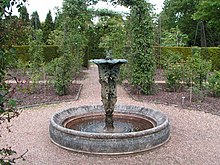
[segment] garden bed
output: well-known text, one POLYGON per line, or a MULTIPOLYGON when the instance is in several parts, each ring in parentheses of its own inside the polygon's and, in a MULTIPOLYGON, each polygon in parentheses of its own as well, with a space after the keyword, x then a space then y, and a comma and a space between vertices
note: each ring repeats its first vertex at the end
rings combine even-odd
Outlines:
POLYGON ((153 95, 145 95, 141 94, 138 90, 127 83, 124 83, 123 86, 124 88, 133 99, 140 101, 157 103, 160 104, 171 105, 186 109, 194 109, 192 110, 202 111, 220 116, 220 98, 208 96, 207 95, 199 94, 195 95, 194 93, 192 96, 192 100, 190 103, 190 92, 188 89, 184 89, 179 92, 168 92, 166 84, 162 81, 165 81, 165 78, 163 76, 163 70, 161 70, 157 69, 155 79, 157 82, 161 82, 163 83, 156 83, 155 86, 155 91, 153 95))
POLYGON ((16 78, 18 82, 14 81, 13 79, 9 79, 8 81, 11 85, 11 89, 15 89, 10 93, 12 94, 12 98, 17 101, 17 106, 21 108, 28 107, 32 107, 41 105, 46 104, 51 104, 58 103, 66 101, 74 101, 78 99, 82 88, 82 84, 79 82, 82 81, 85 77, 85 73, 81 72, 74 77, 73 79, 73 83, 68 86, 68 89, 66 95, 62 95, 62 96, 57 95, 54 87, 52 83, 50 82, 45 81, 41 81, 33 86, 28 77, 28 76, 21 74, 20 73, 15 71, 13 77, 17 77, 16 78))
POLYGON ((31 107, 40 105, 45 104, 50 104, 57 103, 65 101, 70 101, 77 100, 79 96, 79 94, 81 90, 82 85, 74 83, 69 86, 67 94, 62 96, 57 95, 52 85, 39 83, 34 90, 29 90, 29 88, 26 88, 24 87, 17 90, 16 91, 13 95, 13 100, 14 98, 17 102, 18 107, 31 107))

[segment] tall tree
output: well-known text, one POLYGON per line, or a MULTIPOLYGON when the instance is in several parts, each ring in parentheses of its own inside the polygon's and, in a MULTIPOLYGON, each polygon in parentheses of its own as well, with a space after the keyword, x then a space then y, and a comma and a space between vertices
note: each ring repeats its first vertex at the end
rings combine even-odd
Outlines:
POLYGON ((48 39, 48 37, 52 30, 53 32, 54 28, 54 23, 52 17, 50 9, 46 16, 45 22, 42 28, 43 30, 43 39, 44 43, 46 43, 48 39))
POLYGON ((148 3, 144 0, 136 0, 134 5, 131 6, 130 24, 131 36, 131 55, 130 59, 131 63, 132 76, 131 80, 133 85, 134 85, 142 92, 146 94, 150 94, 152 93, 154 80, 153 78, 155 69, 155 60, 152 52, 153 34, 152 8, 151 4, 148 3))
POLYGON ((189 39, 188 45, 192 45, 194 44, 195 34, 197 26, 197 21, 195 21, 192 17, 192 16, 196 11, 196 9, 200 1, 203 1, 201 0, 165 0, 164 3, 164 7, 162 13, 161 12, 162 26, 166 29, 164 30, 169 30, 178 26, 181 32, 188 35, 189 39))
POLYGON ((1 30, 0 31, 0 39, 2 35, 3 37, 4 35, 4 39, 0 40, 0 44, 9 45, 24 45, 28 43, 28 38, 30 29, 28 25, 21 19, 20 19, 16 16, 6 16, 6 18, 1 21, 2 23, 0 26, 1 30))
POLYGON ((61 8, 60 10, 57 6, 56 8, 56 14, 55 12, 56 15, 54 21, 54 29, 59 30, 61 30, 60 27, 61 29, 61 25, 63 20, 61 19, 63 18, 62 15, 61 8))
POLYGON ((35 11, 31 14, 31 25, 35 30, 40 29, 41 29, 41 24, 38 13, 39 12, 35 11))
POLYGON ((30 21, 29 14, 27 10, 26 6, 22 6, 19 10, 19 18, 18 22, 20 22, 17 28, 18 30, 19 28, 19 33, 18 33, 15 35, 17 39, 18 43, 17 41, 16 45, 28 45, 28 40, 30 33, 31 30, 30 25, 30 21))
POLYGON ((55 73, 55 86, 57 93, 57 94, 62 95, 66 94, 67 90, 67 86, 71 83, 72 79, 72 76, 81 69, 82 65, 84 52, 85 48, 87 45, 88 41, 86 35, 86 30, 88 29, 89 19, 90 21, 89 15, 87 9, 87 1, 83 0, 64 0, 63 2, 63 6, 62 10, 63 12, 61 16, 62 17, 60 25, 64 36, 59 49, 62 55, 61 57, 56 60, 56 69, 54 73, 55 73))
POLYGON ((24 21, 24 23, 28 24, 30 21, 29 14, 27 10, 26 6, 24 6, 20 8, 19 11, 20 15, 19 13, 19 18, 24 21))
POLYGON ((220 1, 218 0, 211 0, 213 1, 208 0, 204 0, 200 2, 200 3, 197 7, 197 11, 194 13, 193 18, 198 21, 203 21, 204 24, 207 25, 208 30, 207 28, 206 30, 207 34, 208 42, 211 42, 210 45, 215 46, 216 46, 220 45, 220 24, 219 20, 220 10, 220 1))

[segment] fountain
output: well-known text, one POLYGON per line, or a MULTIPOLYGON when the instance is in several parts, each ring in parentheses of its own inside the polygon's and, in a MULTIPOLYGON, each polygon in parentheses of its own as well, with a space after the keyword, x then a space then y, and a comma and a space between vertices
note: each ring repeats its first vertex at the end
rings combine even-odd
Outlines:
POLYGON ((99 81, 101 85, 101 96, 103 105, 88 106, 84 106, 72 108, 56 113, 51 119, 49 128, 50 138, 53 143, 63 148, 77 152, 84 153, 107 155, 118 155, 136 153, 152 149, 161 145, 168 141, 170 132, 169 127, 169 120, 165 115, 158 111, 142 107, 127 105, 116 105, 117 99, 116 83, 119 77, 119 70, 120 66, 128 61, 124 59, 113 59, 108 54, 105 59, 90 60, 98 65, 99 75, 99 81))

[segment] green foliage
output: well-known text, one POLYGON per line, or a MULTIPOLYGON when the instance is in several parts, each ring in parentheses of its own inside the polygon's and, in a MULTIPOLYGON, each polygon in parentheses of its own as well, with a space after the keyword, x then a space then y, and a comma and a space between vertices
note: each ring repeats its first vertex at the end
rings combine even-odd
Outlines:
POLYGON ((90 59, 105 58, 106 54, 106 50, 107 50, 111 49, 113 53, 114 58, 121 58, 123 52, 125 40, 126 30, 124 26, 124 21, 121 14, 107 9, 98 9, 100 10, 89 9, 89 11, 92 15, 93 17, 97 17, 99 18, 98 22, 94 24, 90 24, 89 28, 87 32, 88 43, 87 50, 86 50, 89 55, 88 59, 90 59))
MULTIPOLYGON (((158 65, 162 65, 164 59, 168 58, 170 53, 171 52, 180 54, 183 59, 184 60, 188 60, 186 59, 192 56, 192 49, 194 49, 194 47, 154 47, 154 53, 157 58, 157 61, 158 65)), ((216 47, 212 47, 204 48, 202 47, 200 51, 201 57, 206 60, 211 61, 212 65, 212 70, 219 70, 220 68, 220 48, 216 47)))
POLYGON ((120 16, 122 15, 118 12, 112 11, 113 10, 104 9, 100 9, 94 10, 94 8, 90 8, 92 9, 87 9, 95 15, 95 16, 102 17, 115 17, 120 16))
MULTIPOLYGON (((193 84, 193 86, 194 86, 201 90, 203 86, 203 83, 206 81, 208 73, 210 72, 211 68, 211 63, 209 61, 202 59, 201 54, 201 50, 199 49, 194 52, 193 53, 192 57, 188 58, 186 62, 185 70, 189 73, 187 73, 187 78, 191 80, 188 80, 192 82, 189 82, 193 84)), ((188 81, 187 84, 189 84, 188 81)))
POLYGON ((26 6, 22 6, 19 11, 19 13, 20 11, 19 18, 25 22, 27 26, 28 23, 29 24, 30 21, 29 14, 27 10, 26 6))
POLYGON ((16 16, 5 15, 5 19, 1 20, 0 27, 0 44, 7 45, 19 45, 28 44, 28 40, 30 32, 29 21, 27 10, 25 7, 21 7, 20 9, 19 7, 20 16, 19 18, 16 16))
POLYGON ((54 25, 51 13, 50 9, 48 13, 46 16, 45 22, 42 28, 43 30, 43 39, 44 43, 47 43, 48 45, 47 41, 50 34, 54 29, 54 25))
MULTIPOLYGON (((20 114, 16 107, 16 102, 12 99, 12 95, 15 89, 11 88, 11 86, 5 83, 7 72, 8 67, 10 67, 11 59, 15 59, 13 57, 14 52, 11 48, 11 44, 10 39, 13 40, 13 34, 10 30, 8 31, 7 32, 8 28, 4 25, 8 25, 8 22, 5 22, 6 20, 10 22, 10 17, 6 17, 12 13, 12 7, 15 6, 19 9, 22 7, 23 2, 27 1, 25 0, 2 0, 4 1, 0 1, 0 61, 1 65, 0 66, 0 125, 6 121, 10 122, 12 118, 16 117, 20 114), (2 44, 6 45, 4 46, 4 48, 2 44), (2 19, 5 18, 7 19, 2 19)), ((15 163, 15 160, 18 159, 23 158, 23 155, 19 157, 15 158, 13 158, 13 154, 17 153, 10 148, 3 148, 1 149, 0 150, 0 164, 9 164, 15 163)), ((15 28, 13 32, 17 30, 15 28)), ((17 33, 19 32, 18 30, 17 33)))
POLYGON ((56 13, 54 14, 56 14, 54 22, 54 29, 57 30, 62 30, 61 27, 62 27, 63 15, 60 8, 56 7, 55 6, 56 13))
MULTIPOLYGON (((1 124, 5 121, 10 121, 10 119, 19 114, 16 108, 16 103, 12 100, 11 95, 11 89, 10 85, 6 84, 5 81, 7 72, 7 68, 9 67, 13 59, 14 61, 14 55, 13 57, 14 52, 12 49, 6 50, 8 49, 0 49, 0 63, 1 61, 0 70, 0 108, 0 124, 1 124)), ((13 91, 12 92, 13 94, 13 91)))
POLYGON ((29 49, 30 57, 30 77, 32 81, 33 85, 33 88, 35 88, 36 83, 39 81, 42 76, 43 72, 42 73, 42 68, 44 65, 43 47, 43 41, 42 43, 43 35, 43 34, 41 30, 35 30, 33 36, 35 37, 30 39, 29 49))
POLYGON ((1 1, 0 2, 0 20, 3 20, 1 19, 5 17, 3 16, 7 16, 12 14, 12 7, 16 7, 19 11, 24 4, 25 4, 26 0, 3 0, 1 1))
POLYGON ((41 24, 38 13, 39 12, 35 11, 31 14, 31 21, 30 19, 31 25, 32 28, 33 26, 33 29, 38 30, 36 29, 41 29, 41 24))
POLYGON ((71 84, 73 77, 73 75, 77 72, 77 68, 74 67, 75 62, 73 54, 67 50, 64 55, 51 61, 51 62, 47 64, 46 71, 48 74, 48 75, 52 76, 51 82, 53 83, 57 94, 61 96, 67 94, 67 90, 69 85, 71 84))
POLYGON ((99 47, 104 49, 107 50, 111 50, 112 52, 113 58, 121 58, 124 50, 125 45, 126 33, 123 20, 122 21, 122 17, 109 17, 111 18, 105 17, 105 19, 103 19, 99 22, 98 23, 100 28, 104 28, 105 29, 101 31, 105 31, 103 36, 100 39, 99 47), (103 26, 100 26, 101 25, 103 26))
POLYGON ((25 46, 13 46, 14 50, 15 48, 16 53, 16 57, 17 61, 18 59, 22 61, 23 62, 28 62, 30 59, 29 50, 29 46, 27 45, 23 45, 25 46))
MULTIPOLYGON (((197 21, 193 20, 192 16, 195 12, 198 5, 201 0, 196 0, 198 1, 192 0, 165 0, 164 2, 164 6, 163 10, 161 14, 163 28, 166 30, 169 30, 178 26, 181 32, 188 35, 189 39, 188 45, 190 45, 190 46, 194 44, 195 34, 197 25, 197 21)), ((199 37, 198 39, 197 38, 199 44, 200 42, 199 37)))
POLYGON ((219 41, 220 39, 219 35, 220 31, 219 16, 220 1, 218 0, 211 0, 213 1, 207 0, 202 0, 197 7, 197 11, 193 14, 193 17, 195 20, 202 21, 206 22, 207 26, 215 33, 211 35, 214 36, 211 38, 215 38, 216 41, 213 41, 218 43, 215 43, 219 45, 219 41))
POLYGON ((209 91, 210 91, 213 96, 220 97, 220 71, 214 71, 214 73, 210 75, 209 79, 208 77, 208 82, 207 86, 209 91))
POLYGON ((60 56, 59 51, 59 46, 53 45, 44 45, 43 48, 43 54, 44 62, 47 63, 56 58, 60 56))
POLYGON ((67 59, 62 56, 62 57, 52 60, 47 66, 47 70, 48 74, 54 77, 54 86, 57 94, 61 96, 61 95, 65 95, 67 91, 67 87, 69 84, 71 79, 71 75, 67 74, 70 73, 69 70, 69 69, 66 64, 71 61, 67 61, 67 59))
POLYGON ((188 37, 187 35, 182 33, 179 29, 178 27, 174 28, 171 28, 170 31, 166 31, 163 33, 163 37, 161 39, 161 45, 164 46, 184 46, 186 45, 188 41, 188 37))
MULTIPOLYGON (((12 50, 11 43, 13 42, 8 42, 13 33, 9 32, 6 25, 10 22, 10 18, 6 16, 11 14, 9 11, 9 13, 4 9, 8 8, 10 12, 12 8, 12 6, 16 5, 18 9, 19 7, 20 9, 21 2, 23 3, 23 1, 18 1, 6 0, 0 2, 0 26, 1 30, 6 28, 7 30, 5 30, 1 31, 0 36, 1 39, 0 44, 0 64, 1 62, 0 69, 0 124, 1 124, 6 121, 10 121, 11 119, 19 115, 17 108, 16 110, 16 104, 14 100, 12 98, 13 89, 9 85, 5 83, 7 73, 7 69, 13 64, 15 59, 14 56, 15 52, 13 48, 12 50), (5 46, 2 45, 4 42, 5 46), (1 18, 6 17, 6 19, 1 18)), ((4 159, 1 159, 2 162, 4 162, 4 159)), ((1 157, 3 153, 0 153, 1 157)), ((12 19, 14 20, 12 21, 16 20, 18 19, 12 19)), ((13 38, 10 39, 13 40, 13 38)))
POLYGON ((87 45, 86 31, 90 22, 90 17, 87 11, 87 6, 86 1, 78 0, 64 0, 63 4, 62 13, 59 13, 59 16, 57 20, 59 25, 57 31, 52 32, 48 41, 54 43, 58 44, 60 57, 53 60, 48 64, 47 68, 48 74, 53 76, 54 81, 54 86, 58 95, 66 95, 68 86, 70 84, 74 75, 81 69, 83 60, 84 52, 87 45))
POLYGON ((181 55, 176 53, 171 52, 170 51, 169 56, 164 62, 164 71, 166 79, 166 83, 170 91, 179 91, 183 85, 182 83, 184 76, 185 73, 184 68, 184 63, 181 57, 181 55))
POLYGON ((74 50, 78 52, 78 53, 82 51, 86 46, 88 42, 86 35, 86 29, 87 31, 89 25, 91 22, 90 18, 91 18, 87 11, 87 5, 85 1, 79 0, 65 0, 63 4, 63 12, 62 16, 63 20, 61 25, 63 30, 64 30, 64 41, 67 47, 68 47, 72 50, 74 50))
POLYGON ((30 29, 22 19, 17 18, 17 16, 13 16, 11 17, 7 16, 5 19, 1 20, 0 29, 0 44, 5 45, 18 45, 27 44, 28 42, 28 38, 30 30, 30 29))
MULTIPOLYGON (((60 56, 59 52, 58 51, 59 47, 55 45, 42 45, 43 47, 43 58, 46 64, 47 63, 51 61, 51 60, 56 58, 60 56)), ((13 47, 15 50, 16 56, 16 60, 20 60, 22 62, 26 63, 30 61, 31 59, 31 55, 29 51, 29 46, 27 45, 23 45, 25 46, 13 46, 13 47)))
POLYGON ((180 53, 169 52, 169 56, 168 56, 163 60, 163 64, 165 72, 165 76, 167 80, 166 83, 167 81, 168 88, 172 91, 178 91, 184 86, 193 87, 194 91, 198 91, 196 92, 198 93, 204 89, 204 84, 211 69, 211 64, 208 60, 202 59, 200 49, 196 50, 195 51, 191 57, 189 56, 185 61, 180 53))
POLYGON ((211 61, 212 63, 212 70, 220 70, 220 47, 208 47, 210 48, 202 48, 201 50, 203 55, 203 59, 204 58, 211 61), (207 50, 208 49, 208 52, 207 50))
POLYGON ((61 41, 63 40, 63 35, 64 37, 63 31, 57 30, 58 29, 51 31, 48 37, 47 42, 48 45, 61 45, 61 41))
POLYGON ((152 6, 148 3, 143 0, 144 1, 140 0, 139 1, 135 1, 135 6, 134 4, 131 8, 131 13, 129 21, 130 21, 129 26, 130 24, 131 42, 131 54, 129 60, 131 63, 131 83, 135 86, 141 89, 142 92, 146 94, 151 94, 153 89, 152 88, 154 81, 155 61, 152 51, 152 49, 151 45, 153 41, 153 30, 151 13, 152 11, 152 6))
POLYGON ((202 44, 201 40, 206 40, 207 45, 208 46, 218 46, 219 44, 220 37, 219 35, 220 31, 219 20, 219 10, 220 4, 219 0, 165 0, 164 2, 164 6, 163 10, 160 15, 162 19, 162 31, 165 30, 169 30, 178 26, 183 33, 188 35, 189 39, 188 44, 188 46, 207 46, 202 44), (202 27, 201 22, 204 24, 204 28, 202 27), (205 35, 204 39, 203 35, 205 35))

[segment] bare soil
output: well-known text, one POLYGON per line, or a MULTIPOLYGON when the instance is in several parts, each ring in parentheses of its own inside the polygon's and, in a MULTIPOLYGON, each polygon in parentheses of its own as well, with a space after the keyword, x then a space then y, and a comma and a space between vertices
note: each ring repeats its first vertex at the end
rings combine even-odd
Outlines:
POLYGON ((66 95, 61 96, 57 95, 53 86, 48 84, 37 84, 37 85, 34 90, 27 87, 20 88, 14 93, 13 98, 17 101, 17 105, 20 107, 27 107, 39 105, 44 104, 48 104, 66 101, 71 100, 77 100, 79 92, 80 92, 81 84, 72 84, 68 87, 68 91, 66 95))
POLYGON ((190 91, 187 89, 183 89, 178 92, 169 92, 167 87, 165 83, 160 82, 165 81, 165 79, 163 75, 163 70, 159 69, 156 71, 155 80, 161 83, 155 83, 155 93, 152 95, 145 95, 140 93, 137 88, 135 88, 129 84, 128 83, 124 83, 123 85, 124 89, 128 92, 131 97, 136 100, 146 102, 151 102, 160 104, 171 105, 182 108, 187 109, 191 109, 199 111, 203 111, 209 113, 220 116, 220 98, 214 97, 209 96, 202 93, 194 94, 192 94, 192 98, 190 103, 190 91))
MULTIPOLYGON (((138 90, 127 83, 121 84, 124 88, 133 99, 136 100, 146 102, 151 102, 160 104, 171 105, 185 109, 191 109, 199 111, 202 111, 220 116, 220 99, 218 98, 208 96, 200 94, 193 94, 191 103, 190 101, 190 94, 189 90, 185 89, 178 92, 168 92, 166 84, 162 81, 166 81, 163 75, 163 70, 159 69, 156 71, 155 80, 160 83, 155 83, 155 93, 152 95, 144 95, 138 92, 138 90)), ((33 106, 41 104, 47 104, 66 101, 78 99, 79 95, 82 85, 79 83, 74 83, 69 86, 67 95, 62 96, 58 96, 55 91, 54 87, 50 84, 39 83, 34 90, 31 90, 30 84, 26 83, 22 83, 24 84, 20 84, 13 96, 18 102, 18 106, 25 107, 33 106)), ((85 72, 82 72, 75 77, 74 78, 75 82, 79 82, 85 79, 85 72)))
POLYGON ((15 83, 12 79, 8 80, 12 82, 10 85, 13 90, 11 93, 13 99, 16 100, 18 108, 19 107, 31 107, 44 104, 49 104, 62 102, 66 101, 77 100, 79 96, 82 86, 80 82, 84 79, 85 75, 85 72, 82 72, 73 77, 73 83, 69 85, 67 91, 66 95, 62 95, 62 96, 57 95, 54 87, 52 83, 47 82, 46 80, 42 81, 41 81, 34 86, 30 81, 26 75, 20 74, 18 73, 20 72, 16 72, 16 75, 13 75, 14 78, 15 76, 18 82, 15 83))

